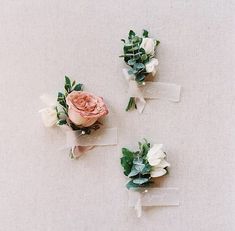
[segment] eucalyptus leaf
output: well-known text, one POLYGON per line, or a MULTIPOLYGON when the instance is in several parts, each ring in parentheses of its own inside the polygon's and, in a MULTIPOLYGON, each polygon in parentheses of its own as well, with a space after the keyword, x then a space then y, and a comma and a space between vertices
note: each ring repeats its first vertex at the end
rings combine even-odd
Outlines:
POLYGON ((129 61, 128 59, 128 64, 132 66, 133 65, 135 64, 136 60, 134 59, 130 59, 129 61))
POLYGON ((135 164, 134 166, 137 171, 139 172, 143 171, 143 170, 145 166, 145 164, 135 164))
POLYGON ((129 75, 133 75, 134 74, 133 69, 129 69, 128 72, 129 75))
POLYGON ((140 70, 140 69, 144 69, 145 67, 145 65, 141 63, 135 63, 134 66, 134 68, 140 70))
POLYGON ((147 178, 136 178, 138 179, 134 179, 133 182, 134 184, 141 185, 149 181, 149 179, 147 178))
POLYGON ((137 77, 135 78, 137 82, 143 82, 145 79, 145 75, 137 75, 139 76, 135 76, 137 77))
POLYGON ((141 60, 144 61, 148 59, 148 58, 147 54, 143 54, 141 57, 141 60))
POLYGON ((131 171, 128 176, 128 177, 132 177, 138 175, 139 173, 140 172, 136 169, 134 168, 133 167, 131 171))
POLYGON ((141 158, 137 158, 133 160, 133 164, 142 164, 143 162, 143 158, 139 157, 141 158))
POLYGON ((133 188, 137 188, 140 186, 137 184, 133 183, 133 180, 132 180, 128 182, 126 186, 128 190, 129 189, 133 188))

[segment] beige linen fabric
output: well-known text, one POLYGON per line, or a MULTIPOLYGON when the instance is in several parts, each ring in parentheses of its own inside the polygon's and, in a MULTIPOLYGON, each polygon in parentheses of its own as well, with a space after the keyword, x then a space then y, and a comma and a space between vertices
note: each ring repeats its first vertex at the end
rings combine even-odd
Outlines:
POLYGON ((234 177, 235 151, 234 133, 235 129, 235 32, 234 21, 235 2, 231 0, 198 1, 188 0, 175 1, 171 0, 137 0, 133 1, 109 0, 104 1, 78 0, 0 0, 0 92, 1 102, 0 125, 1 134, 0 145, 0 231, 7 231, 139 231, 143 230, 186 231, 221 231, 234 230, 235 194, 234 177), (97 147, 76 161, 71 161, 67 153, 60 149, 65 143, 64 135, 57 129, 44 129, 37 111, 43 107, 38 97, 43 93, 56 94, 63 86, 63 78, 65 74, 85 84, 85 89, 103 97, 110 106, 110 115, 106 122, 107 126, 119 128, 118 146, 97 147), (141 219, 137 219, 134 210, 128 207, 128 195, 124 186, 126 181, 119 163, 121 147, 137 148, 137 141, 144 137, 155 143, 163 143, 171 164, 170 173, 156 185, 163 187, 180 187, 181 207, 158 207, 145 210, 141 219), (117 57, 122 53, 121 38, 125 38, 130 27, 139 32, 144 28, 149 30, 151 35, 161 41, 158 51, 159 65, 158 75, 159 81, 182 85, 182 96, 180 104, 161 100, 149 100, 143 114, 136 112, 125 113, 124 109, 128 100, 126 82, 122 75, 123 61, 117 57))

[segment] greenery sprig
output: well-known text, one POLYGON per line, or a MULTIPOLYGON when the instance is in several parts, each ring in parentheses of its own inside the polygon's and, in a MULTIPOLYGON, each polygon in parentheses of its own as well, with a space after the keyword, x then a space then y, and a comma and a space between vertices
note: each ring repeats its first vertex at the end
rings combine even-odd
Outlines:
POLYGON ((102 124, 98 121, 95 122, 95 123, 88 127, 85 127, 76 125, 69 120, 68 115, 68 106, 66 103, 66 98, 70 92, 71 93, 73 91, 83 91, 83 84, 79 83, 76 83, 76 81, 71 81, 71 79, 69 77, 65 76, 64 90, 63 94, 62 92, 58 92, 57 101, 59 105, 59 107, 56 107, 57 117, 58 118, 57 125, 66 125, 70 126, 73 130, 81 131, 83 135, 84 134, 89 134, 93 131, 91 130, 98 130, 102 124))
MULTIPOLYGON (((138 36, 133 30, 130 30, 128 35, 128 39, 127 40, 123 39, 120 40, 124 43, 123 50, 123 54, 119 56, 119 57, 123 58, 125 62, 129 67, 128 73, 135 76, 135 80, 136 80, 138 84, 142 84, 145 80, 147 75, 149 74, 146 70, 146 64, 150 62, 154 55, 147 53, 145 49, 141 46, 143 39, 143 38, 147 38, 149 37, 149 33, 147 30, 143 30, 142 36, 138 36)), ((126 111, 127 111, 133 108, 137 109, 134 97, 131 97, 127 106, 126 111)), ((160 41, 156 40, 155 39, 155 44, 156 48, 159 45, 160 41)))
MULTIPOLYGON (((122 148, 122 156, 120 161, 124 171, 124 175, 125 175, 131 179, 127 184, 126 186, 128 189, 133 188, 147 187, 151 185, 153 183, 153 179, 151 175, 151 174, 154 169, 154 167, 150 165, 150 164, 148 160, 148 155, 147 155, 150 149, 150 144, 145 138, 143 142, 139 142, 139 150, 137 151, 130 151, 130 150, 126 148, 122 148)), ((163 170, 167 173, 167 166, 163 170)))
POLYGON ((151 180, 151 175, 150 175, 152 167, 149 164, 147 158, 147 154, 150 148, 150 143, 147 142, 145 139, 143 143, 139 142, 139 150, 135 152, 131 151, 130 150, 126 148, 122 148, 122 152, 123 156, 121 159, 121 164, 124 170, 124 174, 130 178, 132 179, 126 185, 128 189, 132 188, 132 187, 136 188, 137 187, 143 187, 147 186, 152 183, 151 180))

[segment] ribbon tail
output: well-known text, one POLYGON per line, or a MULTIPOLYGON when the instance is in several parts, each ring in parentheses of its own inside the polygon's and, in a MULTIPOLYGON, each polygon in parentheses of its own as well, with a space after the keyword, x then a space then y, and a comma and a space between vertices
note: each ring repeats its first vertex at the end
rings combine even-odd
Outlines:
POLYGON ((140 114, 142 113, 145 107, 146 103, 145 99, 142 97, 136 97, 135 100, 135 104, 136 102, 137 109, 140 114))
POLYGON ((95 147, 93 146, 74 146, 73 148, 72 146, 71 153, 71 157, 75 159, 79 158, 80 157, 85 153, 95 147))
POLYGON ((135 208, 137 215, 138 218, 140 218, 142 214, 142 202, 141 195, 139 195, 139 197, 136 203, 134 208, 135 208))

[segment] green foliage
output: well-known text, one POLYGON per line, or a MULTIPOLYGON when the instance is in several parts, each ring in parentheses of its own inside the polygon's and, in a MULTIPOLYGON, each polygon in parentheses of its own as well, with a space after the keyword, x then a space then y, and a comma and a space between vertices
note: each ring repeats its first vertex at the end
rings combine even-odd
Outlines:
MULTIPOLYGON (((140 84, 144 82, 146 77, 149 73, 146 72, 146 65, 150 60, 153 57, 149 54, 146 54, 145 50, 141 47, 141 45, 143 38, 147 38, 149 36, 149 32, 147 30, 143 30, 142 36, 138 36, 133 30, 130 30, 128 36, 128 40, 122 39, 120 40, 124 43, 123 50, 123 54, 119 56, 119 57, 123 58, 125 62, 129 67, 128 73, 135 76, 135 80, 140 84)), ((137 108, 135 101, 135 98, 131 97, 126 108, 126 111, 137 108)), ((156 47, 160 43, 157 39, 156 42, 156 47)))
POLYGON ((130 97, 127 107, 126 106, 126 111, 130 110, 134 108, 135 110, 137 107, 135 102, 135 98, 134 97, 130 97))
POLYGON ((122 148, 122 152, 123 156, 121 159, 121 164, 124 169, 124 173, 127 177, 130 174, 132 167, 134 157, 132 152, 126 148, 122 148))
POLYGON ((147 160, 147 154, 150 148, 150 143, 148 143, 146 139, 143 143, 139 142, 139 150, 135 152, 131 151, 127 148, 123 148, 122 151, 121 164, 124 170, 124 174, 130 178, 131 178, 127 185, 126 185, 128 189, 134 187, 141 187, 146 186, 151 182, 151 178, 150 174, 152 169, 147 160))
POLYGON ((143 37, 147 38, 148 37, 148 33, 150 33, 146 30, 143 30, 143 35, 142 33, 143 37))
POLYGON ((56 107, 57 112, 57 116, 58 120, 57 125, 62 125, 67 124, 67 122, 66 118, 68 115, 68 106, 66 102, 66 99, 67 95, 73 91, 82 91, 82 89, 83 85, 79 83, 80 84, 76 84, 76 81, 71 81, 69 77, 65 76, 64 91, 65 89, 64 93, 60 92, 58 92, 57 101, 59 103, 60 107, 56 107))
MULTIPOLYGON (((133 30, 130 30, 128 35, 128 39, 127 41, 123 39, 121 40, 124 44, 123 49, 123 53, 120 57, 124 58, 124 60, 129 67, 130 67, 129 72, 129 74, 134 75, 136 76, 135 80, 140 83, 144 81, 148 73, 146 71, 145 66, 150 60, 152 58, 150 54, 146 54, 145 50, 141 47, 142 39, 148 37, 148 33, 149 34, 147 30, 143 30, 142 36, 138 36, 133 30)), ((160 42, 156 40, 156 47, 159 43, 160 42)))

